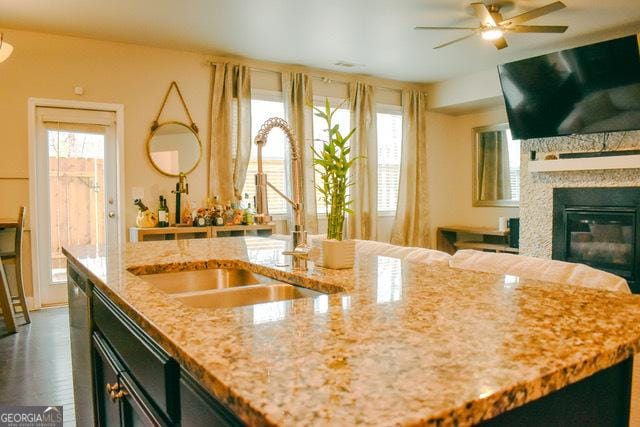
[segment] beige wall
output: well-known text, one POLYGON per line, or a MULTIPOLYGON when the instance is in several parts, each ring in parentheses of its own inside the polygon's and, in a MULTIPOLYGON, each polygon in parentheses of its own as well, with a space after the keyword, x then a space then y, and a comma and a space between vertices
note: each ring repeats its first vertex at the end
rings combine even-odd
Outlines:
MULTIPOLYGON (((145 143, 150 123, 154 119, 165 91, 172 79, 178 82, 196 123, 200 126, 200 137, 205 140, 207 123, 207 103, 209 84, 209 71, 205 56, 191 53, 21 31, 4 30, 6 39, 10 39, 15 48, 13 55, 0 66, 0 148, 3 154, 0 158, 0 217, 14 217, 17 213, 18 205, 29 205, 27 118, 27 101, 29 97, 64 99, 125 104, 125 201, 127 209, 126 225, 134 224, 135 211, 130 204, 132 187, 144 187, 146 201, 154 207, 160 192, 167 194, 175 184, 175 179, 160 175, 151 166, 145 154, 145 143), (73 94, 75 86, 83 86, 85 93, 82 97, 73 94)), ((205 162, 201 163, 189 178, 192 199, 199 202, 205 195, 205 162)), ((175 98, 168 102, 169 108, 161 118, 186 120, 175 98)), ((28 294, 32 295, 30 274, 26 273, 28 294)))
POLYGON ((485 102, 492 99, 502 99, 502 93, 497 68, 491 68, 456 78, 439 82, 432 85, 429 92, 429 99, 428 103, 431 110, 445 111, 452 108, 455 109, 465 105, 472 105, 485 102))
POLYGON ((435 248, 435 229, 440 226, 456 225, 497 227, 499 216, 517 217, 519 208, 472 207, 472 160, 473 128, 475 127, 507 122, 505 108, 497 108, 476 113, 458 116, 447 115, 440 113, 430 112, 427 117, 428 165, 430 210, 431 214, 431 238, 435 248))
MULTIPOLYGON (((1 29, 15 47, 13 55, 0 66, 0 148, 3 154, 0 161, 0 217, 14 217, 20 205, 29 206, 29 182, 27 100, 32 97, 123 104, 125 108, 125 132, 124 151, 125 191, 124 198, 127 227, 134 224, 136 212, 132 204, 132 189, 143 188, 145 202, 152 208, 156 208, 159 194, 168 196, 171 209, 174 200, 170 192, 177 179, 164 176, 155 171, 146 157, 145 145, 150 125, 156 115, 165 91, 172 80, 177 81, 194 120, 200 128, 200 136, 204 145, 206 139, 209 84, 208 56, 203 54, 31 32, 1 29), (76 86, 84 88, 84 95, 80 96, 73 94, 76 86)), ((190 197, 193 204, 200 204, 206 196, 206 166, 203 160, 189 177, 190 197)), ((279 74, 271 71, 254 72, 254 88, 279 90, 279 74)), ((345 95, 346 83, 315 80, 319 95, 345 95)), ((187 120, 174 94, 170 99, 160 120, 187 120)), ((399 104, 399 91, 381 90, 378 101, 389 104, 399 104)), ((30 259, 27 255, 27 294, 33 295, 30 274, 30 259)), ((388 239, 386 223, 389 219, 381 219, 382 239, 388 239)), ((0 236, 0 244, 6 244, 8 236, 0 236)))

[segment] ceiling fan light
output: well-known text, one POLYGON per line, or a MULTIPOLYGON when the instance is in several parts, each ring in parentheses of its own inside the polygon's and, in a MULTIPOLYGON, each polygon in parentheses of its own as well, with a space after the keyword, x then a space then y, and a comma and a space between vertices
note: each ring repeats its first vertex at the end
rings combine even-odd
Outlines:
POLYGON ((495 40, 501 38, 504 34, 502 30, 498 29, 488 29, 482 31, 481 35, 484 40, 495 40))
POLYGON ((10 44, 4 41, 3 38, 2 33, 0 33, 0 63, 4 61, 10 56, 13 51, 13 46, 10 44))

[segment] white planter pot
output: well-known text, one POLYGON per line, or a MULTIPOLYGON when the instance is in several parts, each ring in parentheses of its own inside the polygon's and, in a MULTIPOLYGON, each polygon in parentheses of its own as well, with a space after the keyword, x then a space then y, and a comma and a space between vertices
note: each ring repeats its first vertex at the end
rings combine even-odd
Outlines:
POLYGON ((331 240, 326 239, 321 241, 322 247, 322 255, 318 262, 319 265, 326 268, 335 269, 347 269, 353 267, 355 259, 355 246, 356 242, 353 240, 346 240, 340 241, 331 239, 331 240))

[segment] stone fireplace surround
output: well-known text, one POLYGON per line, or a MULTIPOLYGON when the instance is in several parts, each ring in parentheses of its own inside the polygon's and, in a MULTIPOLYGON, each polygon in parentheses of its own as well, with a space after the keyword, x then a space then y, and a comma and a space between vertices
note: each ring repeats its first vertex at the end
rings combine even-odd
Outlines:
MULTIPOLYGON (((529 173, 530 152, 535 149, 538 159, 543 159, 547 153, 598 151, 602 148, 602 134, 573 137, 561 137, 526 140, 522 142, 521 155, 520 254, 549 259, 552 255, 553 221, 553 188, 570 187, 640 187, 640 164, 638 169, 547 172, 529 173)), ((606 143, 609 150, 617 150, 640 149, 640 131, 611 133, 606 143)))

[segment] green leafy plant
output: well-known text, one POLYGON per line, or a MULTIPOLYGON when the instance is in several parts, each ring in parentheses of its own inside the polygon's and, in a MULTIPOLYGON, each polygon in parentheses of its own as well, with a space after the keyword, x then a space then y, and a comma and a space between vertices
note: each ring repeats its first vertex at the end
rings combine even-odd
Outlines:
POLYGON ((352 202, 348 197, 348 188, 353 185, 349 176, 349 170, 358 158, 349 156, 351 149, 348 142, 356 130, 354 127, 345 137, 341 134, 338 124, 333 124, 333 117, 335 113, 344 103, 332 110, 328 99, 325 99, 324 110, 313 106, 314 114, 326 122, 327 139, 322 141, 322 148, 318 150, 312 146, 314 168, 319 175, 321 183, 315 185, 326 205, 328 222, 327 235, 328 239, 342 240, 344 223, 346 214, 353 212, 348 208, 352 202))

